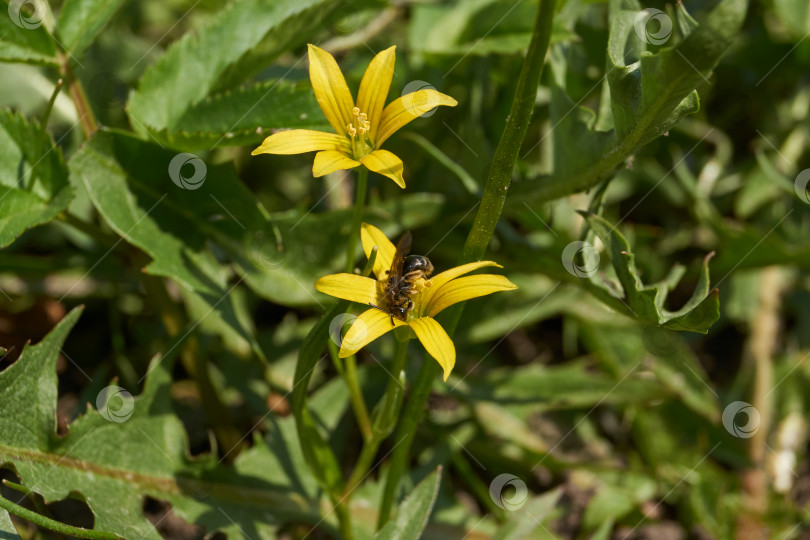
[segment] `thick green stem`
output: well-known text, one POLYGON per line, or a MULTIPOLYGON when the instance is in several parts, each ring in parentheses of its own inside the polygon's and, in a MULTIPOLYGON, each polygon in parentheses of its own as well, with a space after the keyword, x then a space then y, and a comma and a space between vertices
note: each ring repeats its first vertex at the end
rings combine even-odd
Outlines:
POLYGON ((58 532, 68 536, 83 538, 105 540, 119 540, 120 536, 110 533, 71 526, 43 516, 16 504, 0 496, 0 508, 1 508, 19 517, 27 520, 42 528, 58 532))
POLYGON ((483 256, 500 217, 510 184, 515 163, 531 119, 532 112, 548 46, 550 41, 555 4, 555 0, 541 0, 529 48, 523 63, 511 109, 502 135, 494 155, 480 205, 477 210, 471 230, 466 240, 462 254, 462 263, 480 260, 483 256))
POLYGON ((358 168, 358 176, 356 188, 354 209, 347 249, 345 271, 353 274, 355 261, 356 247, 360 234, 360 229, 365 206, 368 178, 368 170, 364 167, 358 168))
MULTIPOLYGON (((479 207, 462 253, 460 263, 472 262, 482 258, 501 215, 516 161, 529 124, 548 46, 550 41, 555 4, 555 0, 541 0, 539 6, 531 40, 527 54, 524 59, 509 117, 495 153, 479 207)), ((379 512, 378 529, 388 521, 398 485, 407 463, 411 444, 426 404, 432 383, 438 373, 438 364, 428 359, 423 364, 403 416, 396 438, 402 441, 393 453, 379 512)), ((450 309, 444 325, 451 337, 461 315, 461 304, 455 309, 450 309)))

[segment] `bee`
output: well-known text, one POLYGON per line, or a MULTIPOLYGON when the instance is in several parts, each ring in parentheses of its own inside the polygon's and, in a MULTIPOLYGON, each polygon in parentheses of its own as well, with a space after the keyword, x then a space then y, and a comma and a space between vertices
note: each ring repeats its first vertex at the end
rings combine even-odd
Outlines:
POLYGON ((387 313, 391 318, 391 324, 394 325, 394 318, 405 321, 408 313, 413 307, 413 303, 410 297, 415 291, 415 283, 420 278, 426 278, 433 272, 434 268, 431 262, 427 257, 419 255, 409 255, 412 239, 410 232, 406 232, 400 239, 397 245, 391 268, 385 272, 388 276, 384 289, 384 306, 370 305, 387 313))

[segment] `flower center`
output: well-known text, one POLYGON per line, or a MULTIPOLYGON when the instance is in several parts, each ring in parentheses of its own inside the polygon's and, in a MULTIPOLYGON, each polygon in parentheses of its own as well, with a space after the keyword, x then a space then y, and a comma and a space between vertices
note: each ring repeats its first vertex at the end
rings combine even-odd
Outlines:
POLYGON ((352 152, 354 159, 359 159, 372 151, 374 146, 370 139, 370 130, 371 124, 366 113, 360 111, 359 107, 354 107, 352 111, 353 121, 347 124, 347 131, 351 140, 352 152))

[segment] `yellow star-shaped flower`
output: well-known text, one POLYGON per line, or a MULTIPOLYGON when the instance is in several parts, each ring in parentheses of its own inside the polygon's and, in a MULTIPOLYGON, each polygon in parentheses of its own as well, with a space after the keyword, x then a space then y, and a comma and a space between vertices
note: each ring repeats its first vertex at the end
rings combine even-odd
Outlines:
MULTIPOLYGON (((344 358, 354 354, 369 343, 396 327, 407 325, 412 329, 426 350, 442 367, 445 381, 454 367, 456 354, 453 342, 441 325, 434 318, 439 312, 456 303, 501 291, 517 289, 505 276, 488 274, 460 277, 479 268, 500 265, 491 261, 481 261, 452 268, 416 284, 416 292, 411 297, 413 308, 408 314, 406 322, 393 317, 381 309, 371 308, 360 314, 342 340, 339 357, 344 358)), ((377 279, 346 273, 325 276, 315 282, 316 289, 331 296, 364 304, 385 307, 385 286, 396 248, 378 228, 364 223, 361 229, 361 239, 367 257, 375 246, 379 249, 372 270, 377 279)))
POLYGON ((313 176, 320 177, 338 170, 351 169, 362 165, 391 179, 404 189, 403 164, 397 155, 379 148, 392 134, 413 120, 440 105, 456 106, 456 100, 433 89, 422 89, 405 95, 384 106, 393 77, 395 60, 395 45, 376 55, 369 65, 361 81, 356 104, 333 55, 311 44, 308 48, 310 78, 317 101, 335 133, 298 129, 279 132, 268 137, 251 154, 296 154, 317 151, 313 165, 313 176))

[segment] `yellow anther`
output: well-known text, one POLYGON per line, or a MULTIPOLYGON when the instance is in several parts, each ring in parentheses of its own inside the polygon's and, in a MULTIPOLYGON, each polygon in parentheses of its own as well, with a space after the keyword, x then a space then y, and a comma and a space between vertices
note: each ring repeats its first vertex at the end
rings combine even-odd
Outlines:
POLYGON ((347 126, 347 130, 349 134, 349 135, 353 137, 358 132, 350 122, 347 126))
POLYGON ((359 113, 359 115, 357 115, 360 121, 360 123, 365 123, 368 119, 367 114, 365 113, 359 113))
POLYGON ((358 107, 354 107, 352 110, 352 115, 356 117, 360 115, 360 110, 358 107))
POLYGON ((358 132, 361 136, 362 135, 366 132, 366 128, 362 127, 357 128, 357 134, 358 132))
POLYGON ((368 121, 364 121, 363 123, 363 127, 367 132, 370 128, 370 122, 368 121))

